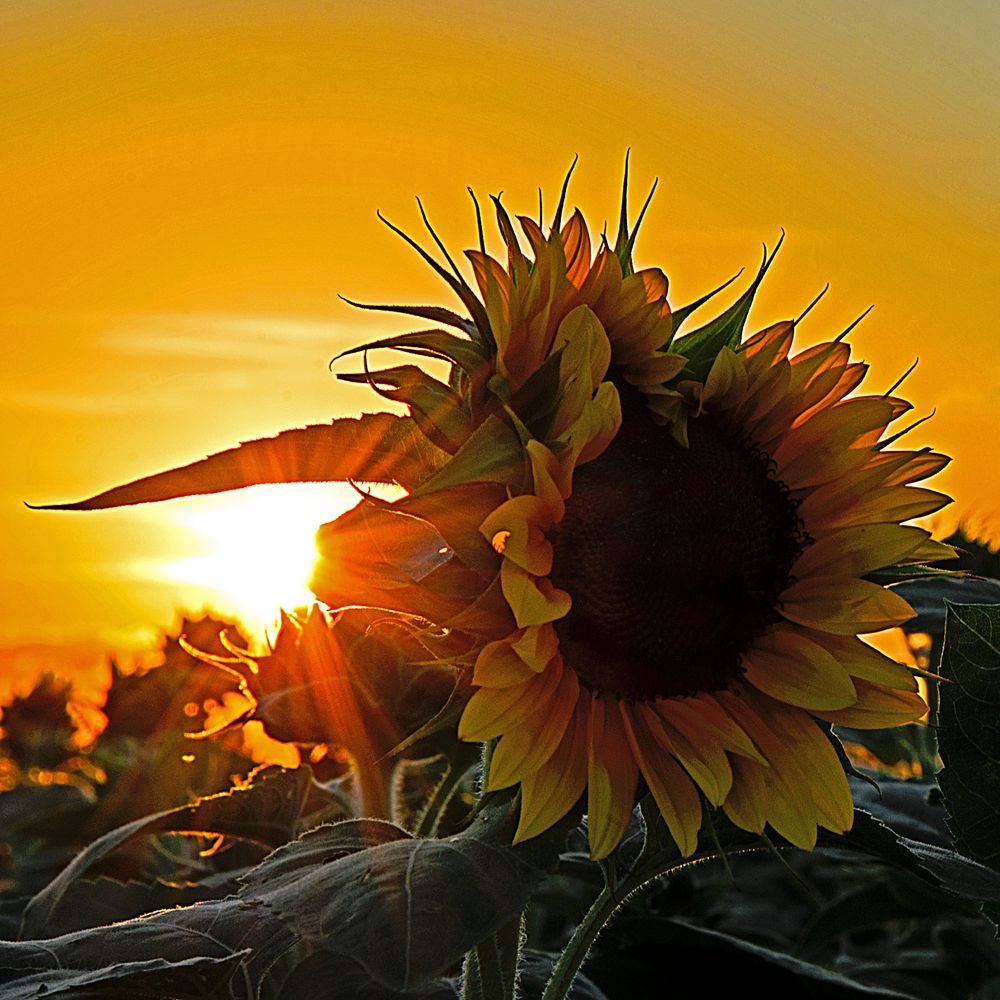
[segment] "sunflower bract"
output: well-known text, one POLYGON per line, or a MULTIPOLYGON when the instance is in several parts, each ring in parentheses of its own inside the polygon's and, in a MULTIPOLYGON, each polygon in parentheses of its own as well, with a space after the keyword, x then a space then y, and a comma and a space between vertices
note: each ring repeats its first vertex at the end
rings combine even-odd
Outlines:
POLYGON ((532 219, 519 218, 524 246, 498 202, 506 264, 478 249, 468 252, 481 304, 470 322, 487 369, 456 378, 439 414, 426 405, 419 420, 452 457, 407 497, 363 515, 364 506, 321 529, 314 591, 331 606, 365 603, 423 618, 474 639, 473 691, 458 722, 463 741, 495 740, 487 789, 520 786, 519 841, 555 825, 585 793, 591 854, 599 860, 616 848, 627 828, 641 780, 652 795, 683 856, 695 852, 705 801, 744 829, 761 833, 768 824, 791 844, 811 850, 819 827, 842 833, 852 825, 853 806, 842 763, 822 723, 877 728, 914 721, 926 712, 912 673, 858 637, 904 623, 913 612, 897 594, 866 579, 876 569, 950 557, 953 551, 903 521, 933 513, 950 498, 912 484, 939 472, 948 459, 929 450, 893 450, 881 443, 890 425, 910 407, 897 397, 857 394, 867 370, 838 339, 794 353, 794 323, 781 322, 718 350, 695 379, 673 331, 664 272, 654 268, 635 271, 602 241, 596 251, 580 211, 547 234, 532 219))

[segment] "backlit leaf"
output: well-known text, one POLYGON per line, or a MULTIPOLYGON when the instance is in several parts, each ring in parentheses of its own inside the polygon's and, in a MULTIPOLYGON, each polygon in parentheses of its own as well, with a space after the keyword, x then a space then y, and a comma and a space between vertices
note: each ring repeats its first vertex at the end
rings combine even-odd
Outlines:
POLYGON ((98 838, 83 851, 47 886, 33 898, 25 909, 22 925, 23 936, 41 935, 48 928, 52 915, 70 886, 107 855, 137 837, 167 832, 219 833, 274 846, 283 843, 292 836, 307 792, 311 772, 306 768, 286 772, 275 768, 263 771, 253 784, 224 793, 202 798, 191 805, 167 810, 135 820, 98 838))
POLYGON ((672 342, 671 351, 686 358, 688 363, 680 377, 704 380, 720 350, 724 347, 734 348, 739 344, 747 318, 757 290, 783 241, 783 236, 770 254, 765 250, 763 261, 751 285, 730 308, 704 326, 672 342))
POLYGON ((287 430, 272 437, 250 441, 183 466, 138 479, 77 502, 36 506, 49 510, 98 510, 222 492, 260 484, 349 481, 397 483, 407 488, 422 481, 447 457, 420 433, 412 420, 389 413, 369 413, 357 418, 341 418, 325 424, 287 430))

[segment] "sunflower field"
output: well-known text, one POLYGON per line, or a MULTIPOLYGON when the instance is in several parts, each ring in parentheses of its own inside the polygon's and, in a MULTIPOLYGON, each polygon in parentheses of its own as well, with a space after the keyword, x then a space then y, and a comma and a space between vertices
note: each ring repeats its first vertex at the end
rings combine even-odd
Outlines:
POLYGON ((356 486, 358 504, 318 530, 312 607, 287 612, 267 649, 256 649, 226 621, 192 620, 165 641, 160 665, 139 674, 114 670, 102 723, 81 737, 70 690, 50 676, 4 709, 0 765, 0 997, 491 1000, 687 996, 753 984, 796 998, 1000 999, 1000 567, 995 553, 959 532, 942 541, 917 524, 951 502, 929 483, 950 459, 928 448, 907 448, 903 377, 884 392, 866 388, 867 365, 851 359, 850 327, 802 350, 796 329, 811 311, 752 331, 747 316, 778 246, 726 310, 712 305, 736 277, 688 305, 670 305, 665 271, 633 266, 634 244, 650 198, 630 222, 627 164, 616 237, 595 234, 567 203, 568 175, 552 217, 510 216, 498 196, 491 201, 503 253, 489 254, 481 204, 472 196, 479 239, 460 267, 419 208, 429 236, 423 243, 390 225, 448 285, 458 305, 351 304, 406 317, 420 328, 363 344, 336 359, 338 378, 366 385, 390 406, 257 440, 56 508, 92 511, 281 482, 346 482, 356 486), (247 732, 292 752, 284 768, 248 751, 247 732), (905 663, 865 639, 894 628, 907 642, 905 663))

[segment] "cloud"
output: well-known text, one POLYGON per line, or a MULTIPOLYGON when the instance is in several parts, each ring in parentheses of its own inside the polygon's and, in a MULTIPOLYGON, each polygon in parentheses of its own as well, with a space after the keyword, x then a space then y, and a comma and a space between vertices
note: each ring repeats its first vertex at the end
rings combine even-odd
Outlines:
POLYGON ((100 339, 104 348, 117 354, 153 359, 161 358, 192 359, 252 363, 281 363, 285 360, 301 366, 303 351, 311 349, 325 359, 349 343, 354 332, 344 325, 318 320, 293 319, 274 316, 203 313, 137 317, 114 326, 100 339))

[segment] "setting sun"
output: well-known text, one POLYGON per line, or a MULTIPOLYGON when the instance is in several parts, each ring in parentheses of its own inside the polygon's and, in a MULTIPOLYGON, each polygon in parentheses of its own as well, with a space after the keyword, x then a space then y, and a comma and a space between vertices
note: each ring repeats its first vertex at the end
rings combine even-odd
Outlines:
POLYGON ((163 563, 156 570, 162 577, 191 588, 201 600, 221 612, 233 614, 258 633, 275 623, 280 610, 311 603, 313 596, 306 585, 316 553, 313 542, 316 529, 356 502, 357 494, 344 485, 308 484, 300 485, 253 487, 227 496, 202 498, 187 502, 169 515, 171 522, 190 536, 199 554, 163 563))

